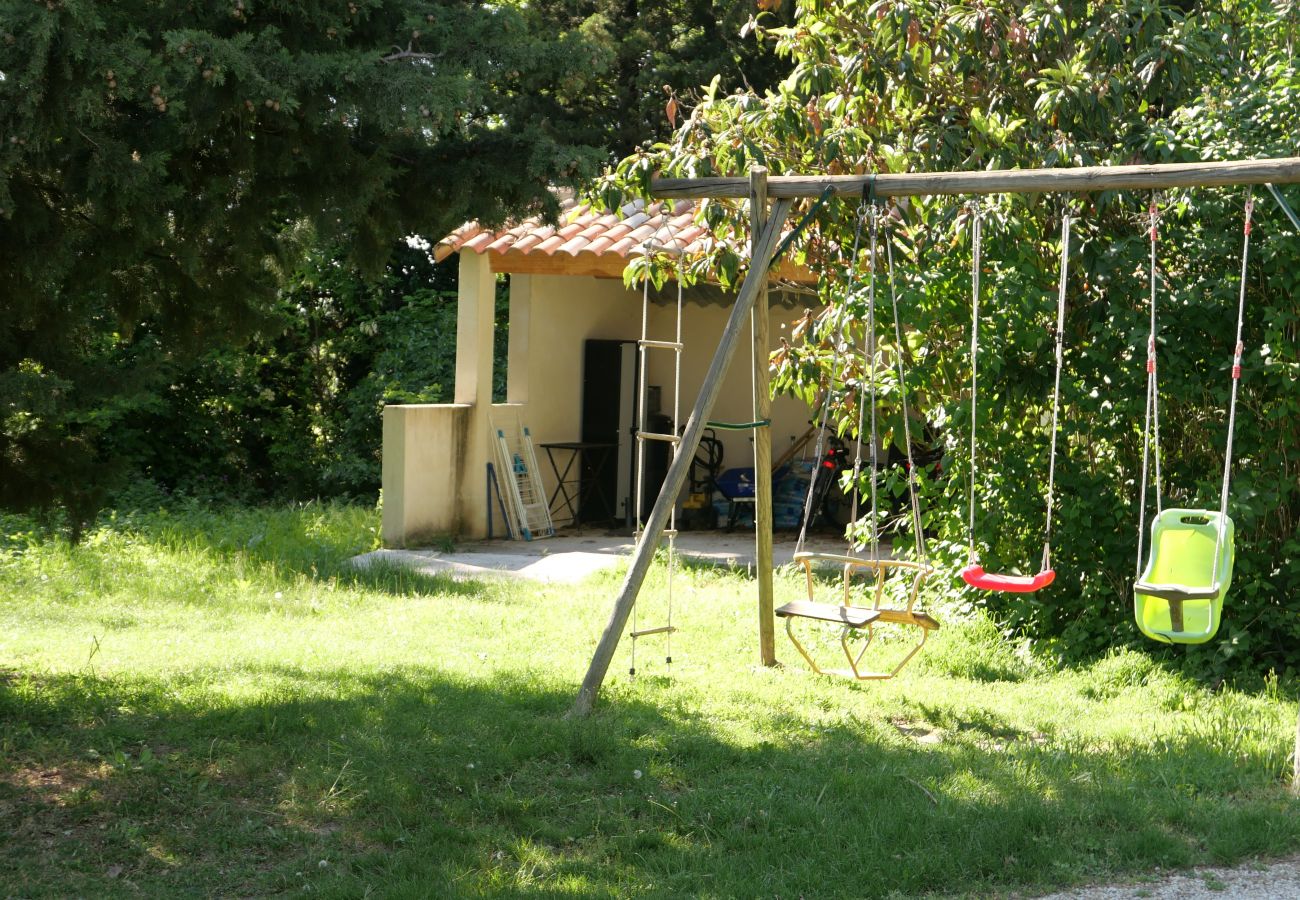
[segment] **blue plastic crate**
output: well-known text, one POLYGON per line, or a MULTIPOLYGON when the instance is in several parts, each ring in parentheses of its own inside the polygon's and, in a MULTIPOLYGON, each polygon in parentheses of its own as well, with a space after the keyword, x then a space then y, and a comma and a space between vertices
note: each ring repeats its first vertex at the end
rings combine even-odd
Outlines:
POLYGON ((729 500, 741 498, 750 498, 755 495, 754 476, 754 467, 739 467, 726 470, 716 478, 715 484, 720 493, 729 500))

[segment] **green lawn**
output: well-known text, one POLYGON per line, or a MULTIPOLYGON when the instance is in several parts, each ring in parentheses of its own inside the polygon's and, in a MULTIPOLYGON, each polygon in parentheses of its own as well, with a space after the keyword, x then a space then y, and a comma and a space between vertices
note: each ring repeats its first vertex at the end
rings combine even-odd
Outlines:
MULTIPOLYGON (((618 584, 613 574, 575 588, 463 583, 384 570, 353 574, 345 558, 375 544, 375 513, 341 506, 291 510, 188 510, 115 521, 77 547, 11 532, 0 548, 0 896, 261 895, 280 892, 333 896, 913 896, 1033 891, 1093 878, 1291 851, 1300 846, 1300 814, 1285 790, 1295 723, 1294 699, 1270 682, 1245 691, 1207 689, 1126 652, 1084 669, 1054 670, 1002 642, 990 624, 952 618, 898 681, 860 685, 810 675, 781 634, 782 669, 757 668, 752 586, 742 575, 691 566, 677 578, 673 668, 643 648, 633 682, 622 649, 596 715, 586 721, 565 718, 618 584)), ((663 569, 655 570, 648 606, 662 601, 663 569)), ((799 582, 787 574, 778 589, 793 597, 799 582)))

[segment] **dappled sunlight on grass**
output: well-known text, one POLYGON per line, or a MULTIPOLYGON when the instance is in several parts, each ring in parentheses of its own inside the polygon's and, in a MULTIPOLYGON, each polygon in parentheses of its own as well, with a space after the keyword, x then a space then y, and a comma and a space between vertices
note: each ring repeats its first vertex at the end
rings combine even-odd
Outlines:
MULTIPOLYGON (((779 634, 783 668, 758 667, 753 584, 737 574, 693 566, 677 573, 671 667, 663 643, 641 642, 635 679, 628 677, 629 647, 621 647, 596 713, 588 719, 565 718, 621 576, 605 572, 577 586, 450 582, 383 568, 349 580, 344 561, 287 546, 268 557, 235 545, 256 526, 257 512, 244 512, 237 528, 223 517, 206 545, 200 518, 181 531, 144 521, 82 547, 39 543, 0 562, 0 800, 20 828, 0 851, 0 872, 39 893, 92 894, 115 866, 115 883, 153 893, 463 894, 913 895, 1004 891, 1069 883, 1090 875, 1280 852, 1300 846, 1300 822, 1283 790, 1294 700, 1273 681, 1254 691, 1206 689, 1130 650, 1061 672, 1002 638, 986 620, 951 618, 900 680, 863 685, 811 675, 779 634), (862 881, 864 847, 881 859, 862 881)), ((271 544, 336 532, 329 522, 293 526, 280 519, 321 511, 267 512, 271 544)), ((666 614, 664 568, 654 568, 640 613, 646 622, 666 614)), ((799 579, 782 572, 777 596, 797 596, 799 579)), ((833 632, 814 642, 839 652, 833 632)))

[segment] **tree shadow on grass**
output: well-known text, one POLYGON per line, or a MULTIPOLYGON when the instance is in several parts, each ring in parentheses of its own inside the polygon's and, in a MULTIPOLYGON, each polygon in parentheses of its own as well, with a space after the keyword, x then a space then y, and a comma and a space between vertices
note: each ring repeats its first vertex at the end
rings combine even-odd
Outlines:
POLYGON ((423 572, 401 563, 375 560, 364 566, 347 565, 333 576, 339 585, 396 596, 418 596, 447 595, 485 599, 497 596, 504 596, 505 592, 491 590, 491 583, 485 580, 457 578, 448 574, 423 572))
MULTIPOLYGON (((829 726, 793 708, 753 712, 747 732, 654 685, 614 689, 591 719, 567 719, 572 690, 525 673, 472 681, 418 668, 372 674, 270 667, 252 671, 258 688, 239 687, 231 673, 197 672, 163 681, 16 673, 0 681, 0 820, 16 824, 0 847, 0 881, 21 895, 238 894, 309 891, 330 896, 580 895, 862 896, 988 893, 1068 882, 1093 873, 1188 864, 1204 851, 1217 860, 1280 851, 1300 842, 1300 824, 1264 759, 1210 731, 1159 744, 1108 747, 1033 739, 989 715, 930 723, 943 737, 928 744, 897 724, 848 716, 829 726)), ((940 720, 951 712, 931 705, 917 714, 940 720)))

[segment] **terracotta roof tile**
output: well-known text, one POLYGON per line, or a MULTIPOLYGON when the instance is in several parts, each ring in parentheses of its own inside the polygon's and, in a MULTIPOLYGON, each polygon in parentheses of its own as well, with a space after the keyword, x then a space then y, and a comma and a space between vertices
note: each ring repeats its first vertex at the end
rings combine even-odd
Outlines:
POLYGON ((512 250, 519 253, 528 253, 550 235, 539 232, 530 232, 524 234, 517 239, 512 246, 512 250))
POLYGON ((481 231, 471 237, 462 244, 462 248, 482 253, 496 239, 496 235, 492 232, 488 231, 481 231))
POLYGON ((604 234, 591 241, 586 248, 587 252, 597 255, 604 255, 614 242, 608 234, 604 234))
POLYGON ((553 255, 556 249, 564 243, 564 237, 560 234, 552 234, 551 236, 544 239, 529 252, 536 252, 543 253, 547 255, 553 255))
POLYGON ((558 232, 559 235, 567 240, 577 235, 585 229, 586 223, 581 220, 575 220, 561 227, 558 232))
POLYGON ((607 252, 620 256, 626 257, 630 251, 638 246, 638 243, 629 236, 626 236, 621 239, 616 241, 608 248, 607 252))
POLYGON ((713 247, 714 239, 709 229, 696 223, 697 204, 683 199, 669 205, 659 202, 646 206, 642 200, 633 201, 616 210, 599 212, 571 198, 564 198, 558 226, 545 225, 536 217, 491 232, 475 223, 466 223, 441 240, 434 249, 435 257, 440 260, 461 249, 498 255, 509 253, 512 258, 533 254, 581 256, 585 258, 616 256, 625 259, 637 254, 647 241, 663 247, 680 248, 689 253, 703 253, 713 247))

